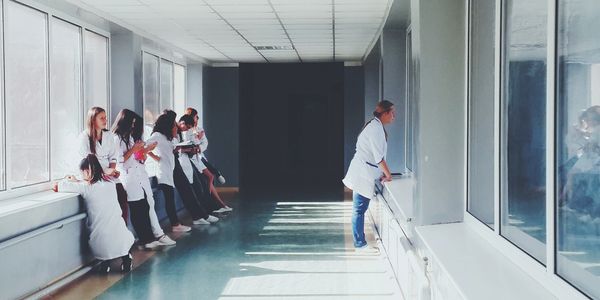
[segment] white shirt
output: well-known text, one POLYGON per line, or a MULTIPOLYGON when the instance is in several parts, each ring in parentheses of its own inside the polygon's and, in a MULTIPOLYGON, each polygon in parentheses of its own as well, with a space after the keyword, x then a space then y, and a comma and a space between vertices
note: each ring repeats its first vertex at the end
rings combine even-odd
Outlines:
POLYGON ((174 146, 173 142, 168 140, 162 133, 154 132, 146 142, 148 144, 152 143, 157 142, 157 145, 153 152, 160 157, 160 161, 158 163, 158 168, 156 171, 156 176, 159 184, 165 184, 170 186, 174 186, 173 172, 175 165, 175 159, 173 151, 174 150, 174 146))
MULTIPOLYGON (((97 140, 95 149, 97 158, 105 173, 111 163, 117 163, 118 159, 118 149, 115 143, 114 138, 114 134, 109 131, 102 131, 102 144, 97 140)), ((89 139, 89 137, 86 131, 84 131, 78 136, 79 146, 79 162, 84 158, 89 154, 91 154, 89 139)), ((115 182, 119 183, 119 180, 115 178, 111 178, 115 182)), ((80 173, 78 169, 76 174, 80 173)), ((79 165, 78 161, 77 165, 79 165)))
MULTIPOLYGON (((117 168, 121 174, 120 176, 123 186, 127 193, 128 201, 138 201, 144 199, 144 192, 146 195, 146 200, 149 205, 149 216, 153 233, 157 238, 164 234, 155 211, 155 203, 149 177, 145 167, 145 164, 135 159, 134 155, 131 155, 128 160, 124 160, 124 156, 127 151, 132 148, 135 143, 132 138, 129 141, 129 147, 115 134, 115 144, 119 145, 120 150, 117 168)), ((147 158, 146 162, 151 161, 155 161, 151 158, 147 158)))
POLYGON ((144 192, 146 193, 147 197, 152 195, 152 190, 151 188, 148 174, 145 169, 145 164, 135 159, 133 154, 126 160, 124 160, 124 156, 127 151, 133 147, 135 143, 131 137, 129 140, 128 146, 119 136, 114 135, 115 144, 117 144, 120 149, 118 159, 117 169, 121 174, 120 178, 128 196, 128 201, 137 201, 144 198, 144 192))
POLYGON ((97 259, 106 260, 117 258, 128 254, 130 249, 134 242, 134 238, 132 234, 128 229, 121 215, 121 209, 118 203, 115 183, 108 181, 100 181, 94 184, 90 184, 86 182, 79 182, 61 181, 58 185, 58 192, 70 192, 80 194, 83 198, 87 208, 87 224, 90 231, 89 240, 89 244, 93 254, 97 259))
POLYGON ((385 157, 387 150, 387 142, 383 125, 378 118, 375 118, 367 124, 358 137, 356 145, 356 151, 352 160, 345 178, 343 180, 344 185, 364 197, 371 199, 375 193, 375 180, 379 179, 382 175, 382 171, 379 169, 378 165, 385 157))
POLYGON ((205 151, 208 144, 208 141, 205 135, 202 139, 198 139, 197 134, 198 131, 187 130, 183 136, 183 141, 192 141, 194 144, 199 146, 201 152, 193 155, 190 159, 192 163, 197 169, 201 173, 206 167, 202 161, 203 153, 205 151))
POLYGON ((199 127, 198 126, 195 130, 194 135, 195 143, 199 145, 201 153, 200 154, 198 160, 202 157, 206 158, 205 157, 204 153, 207 149, 208 145, 208 141, 205 131, 202 138, 200 139, 197 138, 197 133, 203 132, 204 130, 203 128, 199 127))
MULTIPOLYGON (((192 163, 188 153, 182 152, 181 150, 179 151, 178 160, 179 162, 185 175, 191 185, 193 182, 193 172, 192 163)), ((177 143, 182 142, 188 141, 192 140, 191 134, 192 136, 194 134, 190 131, 188 130, 180 133, 182 138, 177 137, 177 143)))

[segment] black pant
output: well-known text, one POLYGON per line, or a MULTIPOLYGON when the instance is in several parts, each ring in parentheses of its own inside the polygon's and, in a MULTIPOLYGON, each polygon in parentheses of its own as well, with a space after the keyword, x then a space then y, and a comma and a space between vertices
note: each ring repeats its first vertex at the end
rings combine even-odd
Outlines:
POLYGON ((221 205, 215 201, 211 195, 209 183, 207 178, 204 174, 200 173, 196 167, 192 164, 194 177, 193 178, 193 187, 196 194, 200 195, 200 199, 202 204, 208 211, 212 212, 221 208, 221 205))
POLYGON ((180 223, 179 218, 178 220, 177 212, 175 204, 175 200, 174 191, 173 187, 169 185, 160 183, 162 184, 158 185, 163 194, 165 201, 165 206, 169 220, 172 226, 179 225, 180 223))
POLYGON ((177 158, 175 160, 175 165, 173 177, 175 186, 179 193, 185 207, 191 215, 193 219, 205 218, 209 217, 208 216, 207 210, 201 205, 199 197, 196 194, 192 186, 188 180, 177 158))
POLYGON ((146 194, 142 200, 128 202, 130 211, 131 222, 141 244, 146 244, 151 242, 155 240, 151 225, 149 214, 150 207, 147 201, 146 194))

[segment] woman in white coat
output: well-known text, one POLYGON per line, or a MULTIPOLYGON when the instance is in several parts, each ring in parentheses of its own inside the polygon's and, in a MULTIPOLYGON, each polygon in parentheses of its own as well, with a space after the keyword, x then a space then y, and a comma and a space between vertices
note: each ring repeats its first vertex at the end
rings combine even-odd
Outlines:
POLYGON ((88 112, 86 122, 86 130, 81 133, 79 137, 79 159, 85 158, 88 154, 92 154, 96 155, 105 175, 116 184, 117 197, 122 213, 122 217, 127 224, 128 219, 128 212, 127 195, 125 190, 119 179, 120 174, 116 169, 118 157, 118 148, 115 144, 113 134, 106 129, 107 125, 107 118, 105 110, 99 107, 91 107, 88 112))
POLYGON ((370 200, 375 194, 375 184, 376 180, 387 181, 391 181, 391 174, 387 165, 385 158, 387 150, 387 133, 384 126, 392 122, 395 118, 395 110, 393 104, 387 100, 383 100, 377 104, 375 111, 373 112, 374 118, 365 124, 357 139, 356 147, 356 151, 350 165, 347 173, 343 181, 344 185, 353 191, 353 205, 352 224, 354 245, 357 250, 364 250, 371 249, 367 244, 364 232, 364 215, 368 208, 370 200))
MULTIPOLYGON (((209 168, 213 168, 208 162, 204 154, 208 146, 208 140, 206 135, 204 129, 199 127, 199 118, 198 111, 191 107, 186 109, 185 114, 191 116, 194 121, 193 132, 194 143, 198 145, 200 151, 192 159, 192 161, 200 173, 205 176, 208 182, 211 197, 221 206, 216 212, 220 213, 231 212, 233 209, 224 202, 220 196, 214 185, 215 176, 217 176, 222 185, 225 183, 225 178, 220 174, 213 173, 209 168)), ((200 176, 199 172, 198 176, 200 176)))
POLYGON ((87 209, 87 224, 90 232, 89 243, 93 255, 102 262, 100 266, 100 271, 107 274, 110 270, 110 260, 117 258, 122 258, 121 270, 127 272, 132 269, 132 259, 129 251, 134 242, 134 238, 121 217, 121 210, 118 204, 115 183, 106 179, 103 169, 95 155, 89 154, 80 163, 80 169, 83 181, 76 180, 74 176, 69 176, 69 179, 54 183, 53 190, 57 192, 68 192, 80 194, 84 199, 87 209))
POLYGON ((143 131, 143 119, 133 111, 126 109, 122 109, 119 113, 113 125, 112 130, 114 135, 115 143, 119 149, 119 156, 117 168, 121 175, 120 177, 127 194, 130 211, 131 222, 137 234, 139 240, 139 244, 149 249, 153 249, 159 246, 166 246, 173 245, 176 243, 166 235, 162 229, 155 211, 155 203, 151 186, 148 174, 145 169, 146 154, 151 151, 156 147, 156 143, 145 145, 142 139, 143 131))

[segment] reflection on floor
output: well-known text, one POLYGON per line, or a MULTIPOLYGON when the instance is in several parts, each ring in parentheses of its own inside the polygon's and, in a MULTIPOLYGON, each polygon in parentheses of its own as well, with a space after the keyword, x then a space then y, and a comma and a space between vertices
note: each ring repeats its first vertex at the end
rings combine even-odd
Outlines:
MULTIPOLYGON (((92 275, 55 295, 57 299, 77 298, 122 299, 306 299, 400 299, 398 288, 385 258, 379 255, 354 253, 350 226, 351 202, 330 201, 310 202, 258 202, 240 201, 236 199, 234 212, 215 225, 195 228, 192 232, 177 239, 177 246, 157 252, 120 280, 105 276, 92 275)), ((371 226, 367 225, 367 233, 370 243, 374 244, 374 237, 371 226)))

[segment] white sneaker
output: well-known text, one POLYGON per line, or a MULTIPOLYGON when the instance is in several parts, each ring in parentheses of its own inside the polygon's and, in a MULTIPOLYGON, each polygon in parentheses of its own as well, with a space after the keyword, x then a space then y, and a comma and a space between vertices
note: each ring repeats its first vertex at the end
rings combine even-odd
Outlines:
POLYGON ((355 248, 355 252, 369 254, 379 254, 379 249, 376 247, 371 247, 370 245, 366 245, 364 246, 355 248))
POLYGON ((215 223, 219 221, 219 218, 216 217, 212 215, 209 215, 207 219, 206 220, 211 223, 215 223))
POLYGON ((199 218, 201 219, 193 220, 193 224, 196 225, 210 225, 211 223, 205 219, 199 218))
POLYGON ((170 237, 165 234, 165 235, 162 236, 156 241, 162 245, 167 246, 175 245, 176 243, 175 241, 170 238, 170 237))
POLYGON ((176 226, 172 226, 172 231, 175 232, 189 232, 191 229, 191 227, 180 224, 176 226))
POLYGON ((219 209, 214 211, 214 213, 223 213, 231 211, 231 209, 227 209, 226 207, 223 207, 219 209))
POLYGON ((232 208, 228 206, 227 206, 223 208, 224 210, 224 212, 229 212, 233 211, 233 208, 232 208))
POLYGON ((220 184, 224 184, 226 183, 226 179, 222 176, 220 176, 219 175, 218 180, 220 183, 220 184))
POLYGON ((154 241, 149 243, 148 243, 144 245, 144 248, 147 249, 151 250, 155 249, 160 246, 161 246, 161 243, 158 241, 154 241))

